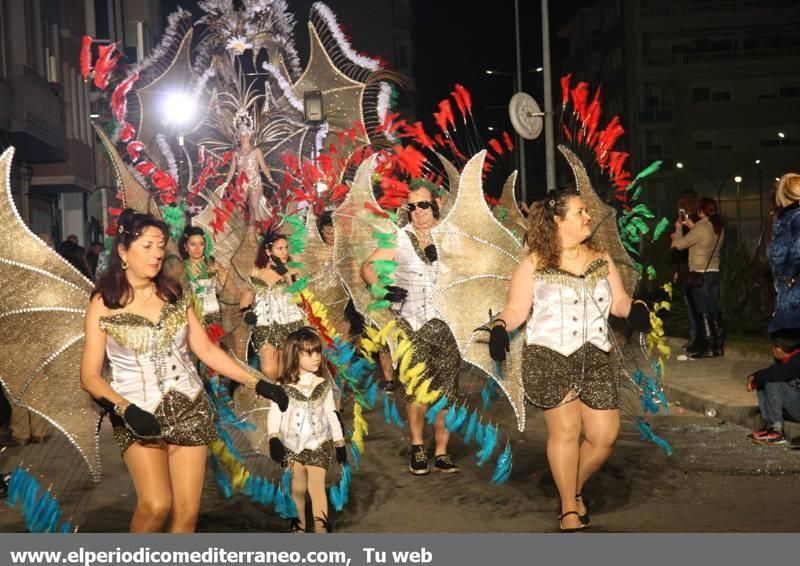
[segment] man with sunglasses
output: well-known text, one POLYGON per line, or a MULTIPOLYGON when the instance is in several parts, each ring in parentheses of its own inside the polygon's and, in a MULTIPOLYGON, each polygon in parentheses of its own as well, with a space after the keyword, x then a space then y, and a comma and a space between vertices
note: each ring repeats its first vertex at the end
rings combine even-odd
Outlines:
MULTIPOLYGON (((416 180, 408 184, 411 191, 405 209, 410 223, 398 230, 396 249, 377 248, 362 266, 361 275, 368 285, 374 284, 378 279, 372 264, 376 260, 396 261, 395 285, 387 287, 388 293, 385 298, 392 303, 392 309, 398 316, 398 326, 405 331, 411 340, 414 349, 410 368, 423 361, 426 367, 423 379, 430 379, 429 391, 438 390, 453 400, 457 387, 457 377, 461 361, 457 344, 448 326, 439 318, 432 302, 438 263, 438 253, 430 233, 439 221, 441 200, 433 191, 437 189, 431 182, 416 180)), ((406 394, 407 415, 412 445, 409 458, 409 471, 415 475, 428 475, 430 468, 424 445, 425 416, 429 406, 416 403, 413 396, 406 394)), ((444 423, 445 410, 439 412, 434 423, 434 469, 443 473, 455 473, 460 471, 447 452, 449 433, 444 423)))

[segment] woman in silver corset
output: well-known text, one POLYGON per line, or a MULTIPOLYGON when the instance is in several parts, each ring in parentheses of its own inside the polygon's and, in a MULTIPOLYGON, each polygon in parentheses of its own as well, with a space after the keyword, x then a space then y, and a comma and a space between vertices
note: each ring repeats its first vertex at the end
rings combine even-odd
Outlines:
POLYGON ((561 501, 559 524, 561 531, 574 532, 590 525, 589 515, 582 496, 583 486, 611 455, 620 428, 619 397, 620 361, 614 349, 608 325, 609 314, 626 319, 634 330, 649 331, 649 313, 644 303, 632 300, 625 290, 620 274, 610 256, 591 240, 591 218, 583 201, 576 192, 566 191, 552 194, 532 206, 527 242, 527 253, 513 274, 506 307, 491 324, 490 352, 494 360, 504 360, 509 341, 508 333, 526 323, 523 356, 523 382, 527 401, 543 409, 548 433, 547 454, 550 467, 561 501))
POLYGON ((216 436, 210 405, 195 366, 190 356, 190 350, 207 366, 273 400, 284 410, 289 402, 281 388, 264 380, 261 374, 236 362, 210 341, 191 305, 191 295, 183 293, 179 283, 163 273, 162 268, 169 231, 166 224, 150 215, 137 213, 129 209, 120 216, 107 270, 95 288, 86 314, 84 351, 81 367, 81 385, 111 416, 114 432, 135 487, 138 501, 130 525, 131 532, 193 532, 198 516, 209 444, 216 436), (105 359, 111 364, 111 382, 106 381, 102 375, 105 359))

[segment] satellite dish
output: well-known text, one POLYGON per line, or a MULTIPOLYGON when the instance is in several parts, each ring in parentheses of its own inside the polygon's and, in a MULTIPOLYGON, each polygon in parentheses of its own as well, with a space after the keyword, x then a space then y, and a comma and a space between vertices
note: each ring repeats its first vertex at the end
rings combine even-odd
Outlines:
POLYGON ((544 115, 535 99, 527 93, 519 92, 512 97, 509 104, 509 116, 514 129, 523 139, 532 140, 538 138, 542 131, 543 127, 543 117, 544 115))

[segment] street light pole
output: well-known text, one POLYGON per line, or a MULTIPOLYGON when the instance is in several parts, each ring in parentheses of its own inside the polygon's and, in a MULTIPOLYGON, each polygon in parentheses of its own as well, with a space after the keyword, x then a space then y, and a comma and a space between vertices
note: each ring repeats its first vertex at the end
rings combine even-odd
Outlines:
POLYGON ((552 82, 551 75, 550 52, 549 23, 548 0, 541 0, 542 22, 543 67, 544 107, 544 124, 546 159, 546 175, 548 192, 556 190, 555 163, 555 149, 553 119, 552 82))
MULTIPOLYGON (((520 34, 519 9, 519 0, 515 0, 514 4, 515 16, 515 31, 516 53, 516 92, 523 92, 522 81, 521 39, 520 34)), ((518 135, 517 137, 519 146, 519 168, 521 195, 521 199, 527 206, 528 202, 526 171, 525 144, 525 139, 518 135)))

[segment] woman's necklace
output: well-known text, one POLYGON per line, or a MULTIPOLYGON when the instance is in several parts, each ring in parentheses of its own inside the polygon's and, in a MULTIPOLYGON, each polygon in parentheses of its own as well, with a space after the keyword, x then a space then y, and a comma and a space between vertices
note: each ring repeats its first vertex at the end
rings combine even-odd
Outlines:
POLYGON ((152 298, 154 294, 155 286, 152 281, 145 284, 134 287, 134 292, 135 296, 139 296, 143 302, 147 302, 152 298), (140 296, 139 292, 144 290, 149 288, 149 294, 145 297, 144 291, 140 296))
POLYGON ((578 245, 563 249, 562 253, 565 260, 572 260, 576 259, 579 255, 582 244, 578 244, 578 245), (570 252, 574 252, 574 255, 569 255, 570 252))

